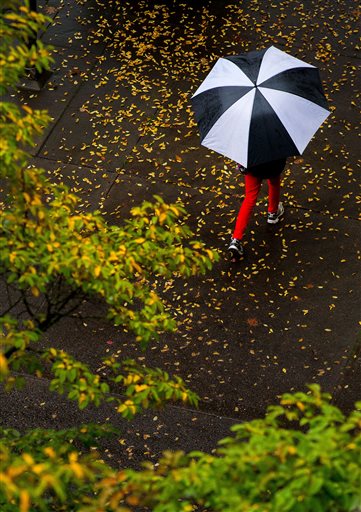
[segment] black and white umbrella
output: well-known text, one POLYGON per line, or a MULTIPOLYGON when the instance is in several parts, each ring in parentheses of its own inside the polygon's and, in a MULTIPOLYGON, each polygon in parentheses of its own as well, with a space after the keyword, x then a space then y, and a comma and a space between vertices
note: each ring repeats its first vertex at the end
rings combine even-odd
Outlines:
POLYGON ((192 97, 192 104, 201 135, 201 144, 248 167, 302 153, 317 130, 329 114, 319 75, 317 68, 272 46, 267 49, 228 57, 220 58, 192 97))

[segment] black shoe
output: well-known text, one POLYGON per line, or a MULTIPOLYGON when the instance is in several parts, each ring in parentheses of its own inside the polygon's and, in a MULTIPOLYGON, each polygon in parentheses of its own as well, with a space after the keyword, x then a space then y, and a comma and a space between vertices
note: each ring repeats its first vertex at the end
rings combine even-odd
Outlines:
POLYGON ((244 250, 240 239, 232 238, 231 242, 228 248, 229 253, 232 258, 237 260, 241 258, 243 256, 244 250))

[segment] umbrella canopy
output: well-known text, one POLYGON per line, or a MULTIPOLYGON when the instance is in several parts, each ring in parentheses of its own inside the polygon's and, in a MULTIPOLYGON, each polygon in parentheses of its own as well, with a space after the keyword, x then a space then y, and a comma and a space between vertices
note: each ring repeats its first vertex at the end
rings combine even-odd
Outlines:
POLYGON ((302 154, 312 137, 329 114, 319 75, 317 68, 272 46, 267 49, 228 57, 220 58, 192 97, 192 104, 201 135, 201 144, 248 167, 274 160, 302 154))

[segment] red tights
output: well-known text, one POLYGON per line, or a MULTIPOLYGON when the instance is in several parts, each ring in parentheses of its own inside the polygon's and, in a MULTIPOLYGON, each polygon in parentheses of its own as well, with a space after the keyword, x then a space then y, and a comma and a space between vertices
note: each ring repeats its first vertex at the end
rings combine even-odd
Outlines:
MULTIPOLYGON (((262 178, 257 177, 251 174, 245 174, 245 197, 240 208, 236 222, 233 237, 238 239, 242 239, 254 207, 256 205, 258 194, 260 190, 262 182, 262 178)), ((268 179, 268 212, 273 213, 277 212, 280 196, 280 174, 278 176, 268 179)))

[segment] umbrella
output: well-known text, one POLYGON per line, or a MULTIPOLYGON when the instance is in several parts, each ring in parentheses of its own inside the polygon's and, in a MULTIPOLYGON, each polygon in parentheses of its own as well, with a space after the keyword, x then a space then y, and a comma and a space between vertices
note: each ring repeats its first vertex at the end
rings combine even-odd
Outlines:
POLYGON ((245 167, 250 167, 270 161, 302 154, 312 137, 329 114, 319 75, 317 68, 272 46, 270 48, 238 55, 220 58, 192 97, 192 104, 200 132, 202 145, 234 160, 245 167))

